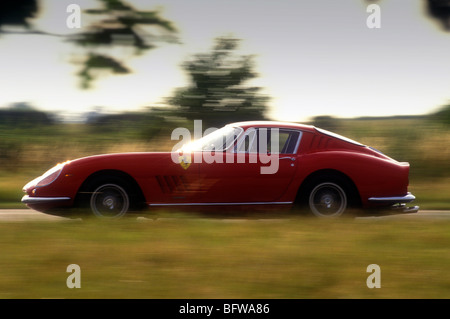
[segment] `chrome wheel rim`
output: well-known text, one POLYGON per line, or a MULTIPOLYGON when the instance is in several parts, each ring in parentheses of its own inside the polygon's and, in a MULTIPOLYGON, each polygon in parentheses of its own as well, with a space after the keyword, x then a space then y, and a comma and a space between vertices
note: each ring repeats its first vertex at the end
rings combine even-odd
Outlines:
POLYGON ((93 193, 90 200, 90 206, 94 215, 101 218, 118 218, 124 215, 128 211, 129 207, 129 198, 127 193, 121 186, 114 184, 105 184, 98 187, 93 193))
POLYGON ((336 217, 340 216, 345 212, 347 205, 347 197, 343 189, 339 185, 329 182, 325 182, 327 183, 322 183, 314 187, 310 194, 309 201, 309 206, 312 212, 315 216, 322 217, 336 217))

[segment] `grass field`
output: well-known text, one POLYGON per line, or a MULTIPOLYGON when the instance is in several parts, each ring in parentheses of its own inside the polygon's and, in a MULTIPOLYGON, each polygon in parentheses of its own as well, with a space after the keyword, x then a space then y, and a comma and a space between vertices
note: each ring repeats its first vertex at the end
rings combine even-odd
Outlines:
POLYGON ((154 220, 123 220, 111 223, 73 221, 53 223, 0 223, 0 298, 275 298, 301 299, 313 298, 450 298, 450 222, 427 220, 395 220, 361 219, 321 220, 307 218, 245 220, 198 218, 177 213, 177 217, 154 220), (81 288, 69 289, 66 284, 68 264, 79 264, 81 288), (377 264, 380 268, 381 288, 368 289, 366 281, 371 272, 366 271, 369 264, 377 264))

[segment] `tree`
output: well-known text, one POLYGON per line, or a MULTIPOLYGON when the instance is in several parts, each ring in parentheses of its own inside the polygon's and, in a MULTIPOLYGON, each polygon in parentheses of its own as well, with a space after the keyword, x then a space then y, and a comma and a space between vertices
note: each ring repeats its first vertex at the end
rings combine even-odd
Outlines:
MULTIPOLYGON (((426 4, 425 13, 432 18, 438 20, 442 26, 445 31, 450 31, 450 0, 424 0, 426 4)), ((374 3, 380 0, 364 0, 369 3, 374 3)))
MULTIPOLYGON (((2 1, 0 5, 0 34, 37 34, 51 36, 57 36, 72 42, 76 45, 85 48, 85 55, 80 59, 82 66, 78 75, 81 79, 81 88, 90 88, 98 70, 106 70, 115 74, 124 74, 132 72, 120 59, 111 54, 112 48, 121 47, 127 47, 132 49, 135 55, 141 54, 145 51, 154 48, 157 41, 176 42, 175 34, 177 31, 172 22, 161 17, 159 11, 140 11, 120 0, 96 0, 100 5, 100 9, 89 9, 84 11, 87 15, 98 17, 97 21, 80 29, 80 32, 71 35, 45 32, 37 29, 33 26, 33 19, 38 16, 40 0, 16 0, 14 1, 2 1), (5 29, 5 26, 23 27, 23 31, 13 31, 5 29), (148 27, 155 27, 149 31, 148 27)), ((62 15, 67 13, 62 11, 62 15)))
POLYGON ((191 85, 185 88, 180 88, 175 91, 174 96, 168 99, 169 104, 177 106, 177 110, 190 120, 202 119, 205 125, 219 127, 232 121, 249 120, 263 120, 266 109, 267 97, 258 92, 262 89, 258 87, 244 86, 245 82, 258 76, 254 71, 253 56, 239 56, 235 54, 239 40, 231 37, 219 37, 216 41, 211 52, 207 53, 196 54, 182 65, 183 69, 190 75, 191 85))
POLYGON ((28 22, 30 18, 34 18, 38 10, 37 0, 17 0, 15 1, 2 1, 0 4, 0 32, 2 31, 1 27, 7 25, 20 26, 30 28, 29 22, 28 22))
POLYGON ((44 125, 50 125, 54 123, 54 119, 48 114, 44 112, 39 111, 35 109, 27 102, 16 102, 11 105, 7 108, 0 109, 0 126, 6 126, 11 128, 24 127, 34 127, 44 125))
POLYGON ((427 9, 428 13, 430 16, 439 20, 443 27, 446 31, 450 31, 450 1, 446 0, 427 0, 427 9))
POLYGON ((445 125, 449 127, 450 127, 450 104, 441 108, 436 112, 432 114, 431 113, 431 118, 437 122, 443 123, 445 125))

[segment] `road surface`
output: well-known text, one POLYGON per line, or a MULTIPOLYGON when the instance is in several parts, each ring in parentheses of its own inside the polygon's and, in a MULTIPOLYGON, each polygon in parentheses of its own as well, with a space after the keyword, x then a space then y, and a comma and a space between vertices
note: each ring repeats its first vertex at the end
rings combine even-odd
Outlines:
MULTIPOLYGON (((69 219, 67 218, 49 215, 42 213, 29 209, 4 209, 0 211, 0 222, 17 222, 40 221, 58 222, 67 221, 74 221, 74 219, 69 219)), ((450 210, 423 210, 413 214, 394 215, 390 216, 378 217, 361 217, 359 218, 390 219, 401 219, 418 218, 429 219, 450 220, 450 210)))

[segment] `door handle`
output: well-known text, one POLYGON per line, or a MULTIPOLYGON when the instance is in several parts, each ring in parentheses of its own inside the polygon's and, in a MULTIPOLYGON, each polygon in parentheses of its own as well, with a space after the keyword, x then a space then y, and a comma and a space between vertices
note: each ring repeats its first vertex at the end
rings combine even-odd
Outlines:
POLYGON ((291 161, 295 161, 297 159, 294 157, 286 156, 288 157, 283 157, 279 158, 279 160, 290 159, 291 161))

